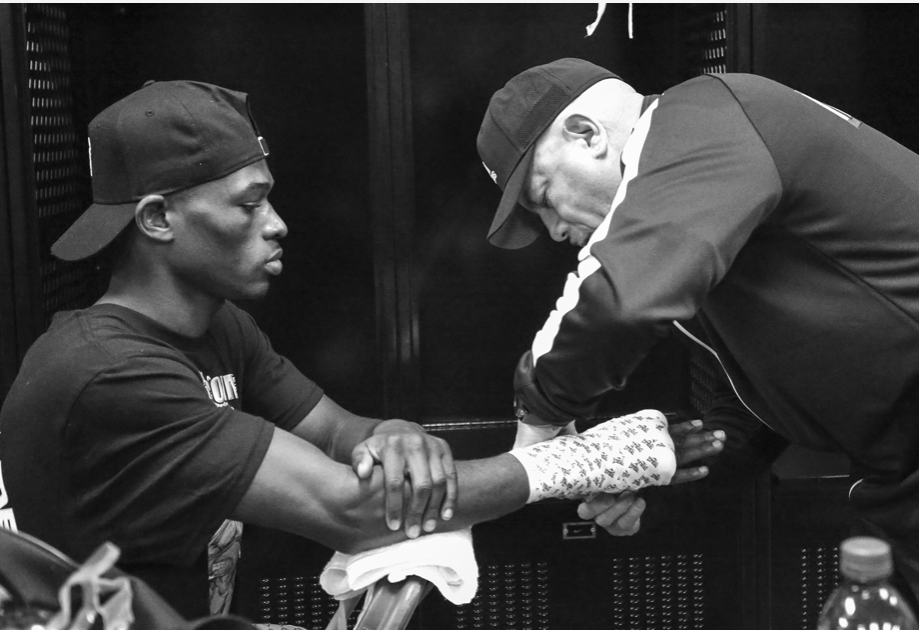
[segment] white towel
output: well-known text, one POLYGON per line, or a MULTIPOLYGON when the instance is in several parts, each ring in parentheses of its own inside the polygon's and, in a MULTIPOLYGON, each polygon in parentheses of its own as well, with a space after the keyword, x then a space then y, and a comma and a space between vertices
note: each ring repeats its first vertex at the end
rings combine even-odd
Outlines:
POLYGON ((323 589, 338 600, 347 600, 360 594, 377 581, 385 577, 391 582, 400 582, 410 575, 416 575, 431 582, 447 600, 457 605, 467 604, 475 597, 478 581, 478 566, 474 555, 471 528, 458 531, 432 534, 352 555, 336 552, 323 570, 319 581, 323 589))

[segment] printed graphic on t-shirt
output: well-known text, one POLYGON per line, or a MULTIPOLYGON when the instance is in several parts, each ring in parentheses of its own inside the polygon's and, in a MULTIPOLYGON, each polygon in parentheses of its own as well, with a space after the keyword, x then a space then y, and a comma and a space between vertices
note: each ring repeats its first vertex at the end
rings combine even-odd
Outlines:
POLYGON ((233 374, 211 377, 205 375, 199 371, 199 374, 209 397, 216 405, 221 407, 226 406, 233 400, 237 400, 238 396, 235 377, 233 374))

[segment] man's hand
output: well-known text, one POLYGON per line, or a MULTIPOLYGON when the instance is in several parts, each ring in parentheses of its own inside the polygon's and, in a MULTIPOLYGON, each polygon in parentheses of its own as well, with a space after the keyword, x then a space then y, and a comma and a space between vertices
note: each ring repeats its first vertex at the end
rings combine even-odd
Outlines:
MULTIPOLYGON (((582 502, 578 508, 578 516, 585 520, 592 520, 613 536, 631 536, 640 530, 640 519, 646 507, 646 501, 633 492, 624 492, 620 494, 601 493, 582 502)), ((677 470, 671 480, 671 484, 693 481, 705 477, 709 470, 705 467, 678 468, 682 465, 716 454, 723 450, 725 435, 723 431, 708 432, 703 430, 703 424, 701 419, 675 424, 668 428, 676 450, 677 470)))
POLYGON ((724 431, 704 431, 702 420, 692 420, 668 426, 669 432, 674 443, 677 466, 677 470, 671 480, 670 485, 701 479, 709 473, 707 467, 703 466, 682 468, 684 465, 721 452, 724 446, 725 435, 724 431))
POLYGON ((578 507, 577 513, 583 520, 592 520, 613 536, 630 536, 639 531, 641 518, 646 506, 645 500, 641 498, 634 492, 627 491, 619 494, 601 493, 582 502, 578 507))
POLYGON ((409 538, 420 536, 421 526, 428 533, 435 529, 438 517, 448 521, 453 515, 457 491, 457 476, 451 450, 444 440, 427 434, 420 425, 402 420, 387 420, 376 426, 371 437, 356 446, 352 452, 352 468, 360 479, 370 478, 374 464, 382 464, 385 482, 385 510, 388 527, 394 531, 402 527, 402 518, 405 511, 405 531, 409 538), (410 495, 408 509, 404 505, 405 495, 410 495))

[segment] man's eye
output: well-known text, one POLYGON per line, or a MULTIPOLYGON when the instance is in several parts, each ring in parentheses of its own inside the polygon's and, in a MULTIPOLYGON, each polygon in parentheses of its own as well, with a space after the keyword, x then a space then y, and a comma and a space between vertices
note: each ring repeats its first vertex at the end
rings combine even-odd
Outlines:
POLYGON ((245 203, 241 204, 242 208, 248 213, 252 213, 256 211, 260 207, 261 203, 245 203))

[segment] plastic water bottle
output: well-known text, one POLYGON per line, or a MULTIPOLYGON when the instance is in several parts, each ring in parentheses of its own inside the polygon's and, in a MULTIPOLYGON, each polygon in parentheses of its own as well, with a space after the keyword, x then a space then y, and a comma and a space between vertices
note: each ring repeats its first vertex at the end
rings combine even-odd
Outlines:
POLYGON ((856 537, 845 540, 840 547, 840 571, 843 578, 842 582, 830 596, 824 606, 818 622, 818 630, 919 630, 916 619, 898 592, 889 581, 893 568, 890 546, 884 541, 869 537, 856 537))

